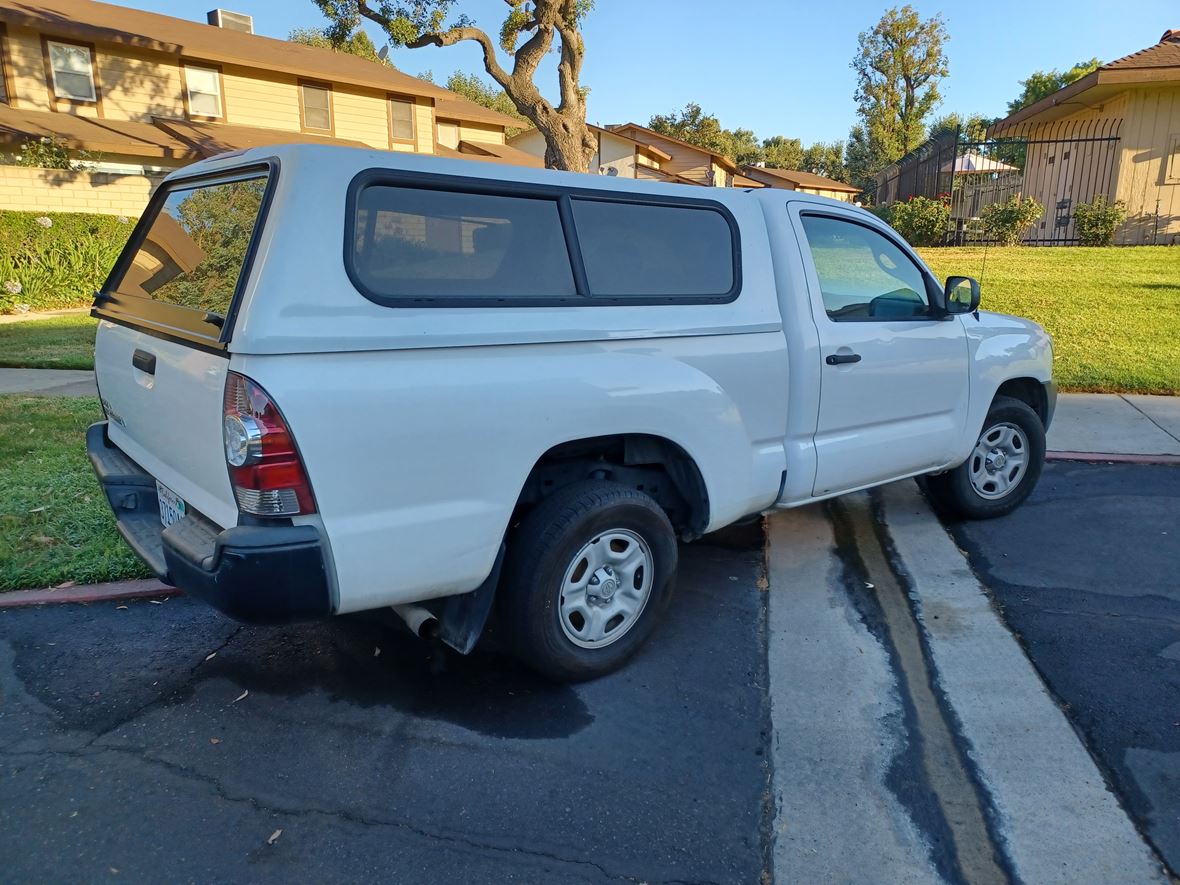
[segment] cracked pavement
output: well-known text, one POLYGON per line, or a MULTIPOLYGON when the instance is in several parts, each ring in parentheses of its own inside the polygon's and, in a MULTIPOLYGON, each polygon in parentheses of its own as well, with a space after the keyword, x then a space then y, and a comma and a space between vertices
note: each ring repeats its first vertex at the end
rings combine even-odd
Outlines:
POLYGON ((7 881, 218 881, 361 880, 500 882, 757 882, 766 865, 768 759, 761 531, 754 525, 684 548, 678 596, 656 637, 625 671, 586 686, 555 686, 539 680, 497 651, 494 633, 469 659, 431 650, 382 616, 348 617, 325 623, 271 628, 238 626, 193 600, 176 599, 0 611, 0 846, 7 881))
POLYGON ((768 521, 768 548, 759 525, 737 528, 683 548, 678 593, 654 639, 625 670, 594 683, 559 687, 540 680, 499 652, 494 630, 468 659, 435 650, 408 635, 391 616, 352 616, 314 625, 242 627, 186 598, 0 611, 0 849, 5 881, 315 881, 645 883, 1169 881, 1161 859, 1177 870, 1180 826, 1180 621, 1175 563, 1180 561, 1180 469, 1050 463, 1028 504, 1005 519, 943 527, 910 482, 777 515, 768 521))

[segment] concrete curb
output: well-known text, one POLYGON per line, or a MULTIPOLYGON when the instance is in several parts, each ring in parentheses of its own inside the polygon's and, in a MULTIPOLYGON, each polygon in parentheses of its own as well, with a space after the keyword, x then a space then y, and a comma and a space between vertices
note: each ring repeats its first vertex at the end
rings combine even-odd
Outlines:
POLYGON ((22 607, 55 604, 105 602, 141 598, 158 598, 182 595, 182 591, 153 579, 148 580, 124 581, 90 585, 83 585, 61 588, 33 589, 0 593, 0 608, 22 607))
POLYGON ((1106 453, 1063 451, 1047 451, 1045 460, 1054 461, 1073 461, 1091 463, 1124 463, 1148 465, 1180 465, 1180 455, 1160 454, 1155 455, 1120 453, 1106 453))

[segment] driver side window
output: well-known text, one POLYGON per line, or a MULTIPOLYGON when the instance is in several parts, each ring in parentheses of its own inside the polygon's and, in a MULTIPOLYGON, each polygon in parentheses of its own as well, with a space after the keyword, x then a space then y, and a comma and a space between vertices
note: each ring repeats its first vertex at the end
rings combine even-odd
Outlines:
POLYGON ((919 267, 887 237, 866 226, 828 216, 803 215, 802 219, 827 315, 834 321, 883 321, 928 318, 930 313, 924 277, 919 267))

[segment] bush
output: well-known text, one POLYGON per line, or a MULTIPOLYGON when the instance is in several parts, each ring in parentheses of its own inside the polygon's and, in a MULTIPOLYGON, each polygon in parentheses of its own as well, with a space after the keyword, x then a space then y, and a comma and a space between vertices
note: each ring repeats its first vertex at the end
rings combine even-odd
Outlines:
POLYGON ((924 196, 915 196, 906 201, 892 204, 888 222, 913 246, 930 246, 943 244, 949 226, 950 216, 949 198, 932 199, 924 196))
POLYGON ((106 277, 132 231, 132 219, 95 214, 71 213, 38 214, 30 212, 0 211, 0 313, 14 313, 25 309, 44 310, 88 305, 106 277))
POLYGON ((1080 244, 1086 246, 1109 246, 1113 244, 1115 232, 1126 217, 1126 206, 1121 200, 1110 205, 1104 196, 1098 195, 1089 203, 1082 203, 1077 206, 1073 215, 1080 244))
POLYGON ((1015 246, 1020 244, 1023 232, 1043 215, 1044 207, 1034 198, 1024 198, 1019 194, 1015 194, 1006 201, 992 204, 984 207, 980 214, 984 231, 988 237, 997 241, 1002 246, 1015 246))

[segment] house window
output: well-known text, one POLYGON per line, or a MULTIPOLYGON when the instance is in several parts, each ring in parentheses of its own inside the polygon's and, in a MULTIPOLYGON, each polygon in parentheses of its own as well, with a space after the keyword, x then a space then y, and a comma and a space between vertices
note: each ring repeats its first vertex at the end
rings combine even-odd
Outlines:
POLYGON ((390 99, 391 138, 395 141, 406 141, 413 142, 415 138, 415 109, 413 100, 394 97, 390 99))
POLYGON ((1166 182, 1170 184, 1175 184, 1180 183, 1180 134, 1175 134, 1171 137, 1169 153, 1167 159, 1167 177, 1166 182))
POLYGON ((459 126, 457 123, 448 121, 437 121, 437 140, 440 145, 453 149, 457 149, 459 142, 459 126))
POLYGON ((218 118, 222 116, 222 107, 220 73, 218 69, 194 66, 185 64, 184 69, 185 82, 187 94, 189 116, 218 118))
POLYGON ((331 90, 327 86, 308 83, 300 83, 301 106, 304 129, 328 132, 332 131, 331 98, 331 90))
POLYGON ((89 47, 80 45, 48 41, 47 46, 54 93, 57 98, 78 101, 93 102, 97 101, 92 60, 92 53, 89 47))

